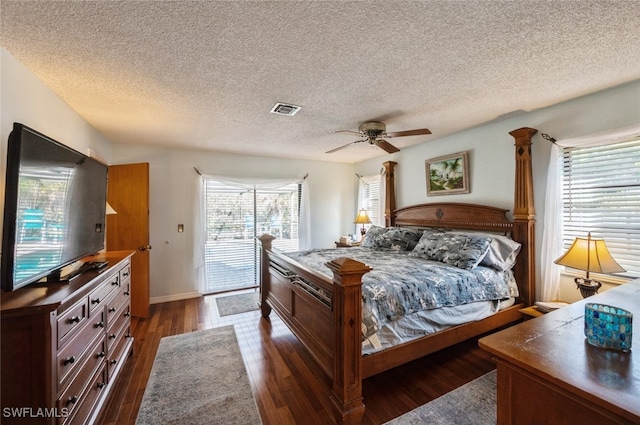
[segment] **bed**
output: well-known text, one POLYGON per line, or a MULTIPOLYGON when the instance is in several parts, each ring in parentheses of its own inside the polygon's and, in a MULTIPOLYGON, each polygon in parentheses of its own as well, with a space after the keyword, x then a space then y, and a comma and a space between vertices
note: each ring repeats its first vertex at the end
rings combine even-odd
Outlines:
MULTIPOLYGON (((520 128, 509 133, 515 140, 515 185, 513 219, 507 217, 507 210, 490 206, 458 203, 430 203, 395 209, 394 162, 386 162, 385 228, 381 232, 398 230, 409 232, 414 229, 420 236, 416 244, 423 249, 389 247, 386 253, 401 261, 411 261, 410 266, 398 266, 403 269, 417 269, 416 262, 424 260, 430 274, 440 266, 433 263, 432 249, 427 256, 425 246, 432 248, 446 234, 477 234, 474 240, 488 237, 489 242, 507 236, 519 245, 515 265, 506 272, 499 273, 507 285, 494 283, 491 291, 479 291, 476 285, 460 291, 471 296, 461 307, 449 305, 431 294, 420 299, 435 299, 427 310, 437 310, 455 321, 442 324, 438 321, 430 330, 412 336, 412 327, 421 313, 410 306, 402 305, 401 309, 410 310, 410 319, 399 325, 394 314, 386 310, 371 316, 365 301, 371 297, 371 280, 379 279, 379 273, 393 274, 384 263, 377 262, 367 247, 320 250, 304 253, 282 253, 272 248, 273 236, 261 235, 261 270, 260 299, 262 316, 267 318, 273 310, 299 339, 321 368, 332 379, 331 400, 338 424, 356 424, 361 421, 365 407, 362 395, 362 380, 441 349, 521 320, 520 308, 532 305, 535 294, 534 234, 535 219, 531 159, 531 139, 537 130, 530 128, 520 128), (477 292, 492 292, 482 299, 476 298, 477 292), (378 265, 376 270, 369 263, 378 265)), ((461 279, 467 279, 473 270, 484 268, 473 255, 471 267, 462 267, 461 279)), ((459 266, 457 256, 449 265, 459 266)), ((386 249, 380 246, 374 256, 386 249)))

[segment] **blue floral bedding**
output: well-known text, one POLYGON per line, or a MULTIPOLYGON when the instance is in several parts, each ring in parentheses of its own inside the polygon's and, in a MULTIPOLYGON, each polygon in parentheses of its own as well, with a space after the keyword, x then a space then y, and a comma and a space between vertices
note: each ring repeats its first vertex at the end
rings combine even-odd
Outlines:
POLYGON ((337 249, 319 249, 284 253, 289 257, 310 268, 331 277, 332 273, 324 264, 333 259, 343 257, 348 257, 369 265, 373 270, 363 276, 362 298, 363 302, 363 338, 369 337, 386 324, 409 314, 425 309, 433 309, 445 306, 455 306, 480 301, 497 300, 509 298, 510 294, 507 274, 490 268, 478 266, 470 270, 466 270, 435 261, 409 256, 407 251, 388 249, 372 249, 360 247, 337 249))

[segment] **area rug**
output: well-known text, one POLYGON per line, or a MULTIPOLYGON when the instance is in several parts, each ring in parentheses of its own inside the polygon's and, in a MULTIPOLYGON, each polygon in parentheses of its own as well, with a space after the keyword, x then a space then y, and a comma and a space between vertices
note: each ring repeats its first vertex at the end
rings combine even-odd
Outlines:
POLYGON ((494 370, 430 402, 386 423, 390 425, 416 425, 420 424, 439 425, 496 425, 496 374, 494 370))
POLYGON ((252 393, 233 325, 207 330, 194 332, 162 338, 153 365, 136 421, 136 425, 186 424, 193 425, 203 425, 220 424, 229 425, 262 424, 252 393))
POLYGON ((252 292, 250 293, 246 293, 216 298, 216 302, 220 316, 221 317, 248 312, 258 309, 258 292, 252 292))

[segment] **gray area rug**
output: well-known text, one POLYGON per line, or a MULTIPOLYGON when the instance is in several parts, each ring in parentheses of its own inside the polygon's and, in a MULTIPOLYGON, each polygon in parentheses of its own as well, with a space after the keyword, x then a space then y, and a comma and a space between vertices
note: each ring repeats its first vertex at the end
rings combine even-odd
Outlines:
POLYGON ((221 317, 248 312, 258 309, 258 292, 252 292, 250 293, 246 293, 216 298, 216 302, 220 316, 221 317))
POLYGON ((392 425, 422 425, 426 424, 433 425, 496 425, 496 374, 494 370, 430 402, 386 423, 392 425))
POLYGON ((136 421, 136 425, 158 425, 162 424, 201 425, 220 424, 229 425, 262 424, 254 397, 253 397, 233 326, 222 327, 162 338, 153 365, 136 421))

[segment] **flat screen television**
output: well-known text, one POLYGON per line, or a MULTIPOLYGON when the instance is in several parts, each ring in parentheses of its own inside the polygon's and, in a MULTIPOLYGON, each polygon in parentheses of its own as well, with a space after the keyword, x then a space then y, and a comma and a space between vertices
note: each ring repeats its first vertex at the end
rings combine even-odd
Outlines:
POLYGON ((2 290, 11 291, 41 280, 60 281, 62 268, 88 255, 95 254, 104 248, 104 240, 107 176, 107 166, 44 135, 19 123, 15 123, 8 140, 1 262, 0 270, 2 290))

